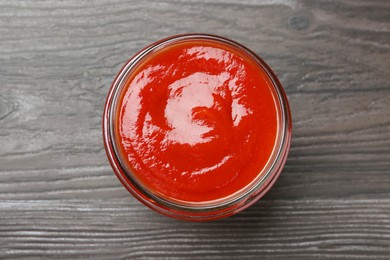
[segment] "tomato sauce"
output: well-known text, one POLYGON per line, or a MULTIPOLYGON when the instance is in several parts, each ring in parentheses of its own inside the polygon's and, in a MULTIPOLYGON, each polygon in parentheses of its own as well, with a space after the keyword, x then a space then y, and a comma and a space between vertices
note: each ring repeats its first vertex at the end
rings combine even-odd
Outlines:
POLYGON ((213 201, 232 196, 260 178, 266 165, 275 149, 278 132, 278 102, 271 79, 259 64, 246 52, 236 47, 206 39, 198 39, 179 42, 156 50, 138 62, 132 73, 127 78, 118 100, 114 125, 115 140, 121 157, 139 183, 149 191, 168 200, 191 203, 213 201))

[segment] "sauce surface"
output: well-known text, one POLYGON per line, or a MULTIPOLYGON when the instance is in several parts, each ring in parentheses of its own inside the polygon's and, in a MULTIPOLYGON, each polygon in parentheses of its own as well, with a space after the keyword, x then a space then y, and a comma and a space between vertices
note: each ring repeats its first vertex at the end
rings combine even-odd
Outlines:
POLYGON ((244 51, 229 45, 209 40, 193 40, 176 43, 158 50, 144 58, 134 69, 126 81, 118 100, 115 127, 115 136, 119 153, 140 184, 149 190, 169 200, 189 202, 205 202, 224 198, 243 189, 257 178, 268 161, 274 149, 278 131, 277 102, 272 82, 260 66, 244 51))

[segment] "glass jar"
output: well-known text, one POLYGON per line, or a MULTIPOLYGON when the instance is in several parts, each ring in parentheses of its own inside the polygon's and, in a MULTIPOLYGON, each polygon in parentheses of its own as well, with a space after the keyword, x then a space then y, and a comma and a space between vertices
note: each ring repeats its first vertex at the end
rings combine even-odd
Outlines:
POLYGON ((106 152, 110 163, 116 175, 126 189, 136 198, 145 205, 154 210, 167 216, 182 220, 195 221, 208 221, 227 217, 243 210, 251 205, 261 198, 273 185, 281 172, 286 160, 290 145, 292 124, 289 106, 287 98, 279 81, 268 65, 252 51, 238 43, 222 37, 212 35, 200 34, 186 34, 171 37, 164 39, 150 45, 139 52, 128 61, 116 77, 109 91, 104 109, 103 122, 103 135, 106 152), (179 202, 168 199, 151 190, 141 183, 129 168, 124 160, 124 156, 120 152, 114 127, 116 120, 116 112, 118 109, 118 103, 119 97, 129 76, 133 73, 138 63, 145 60, 157 51, 185 41, 196 41, 203 40, 211 41, 234 48, 243 52, 255 62, 265 73, 272 84, 277 117, 277 135, 275 145, 273 151, 270 155, 267 163, 255 179, 246 187, 229 196, 215 201, 193 202, 179 202))

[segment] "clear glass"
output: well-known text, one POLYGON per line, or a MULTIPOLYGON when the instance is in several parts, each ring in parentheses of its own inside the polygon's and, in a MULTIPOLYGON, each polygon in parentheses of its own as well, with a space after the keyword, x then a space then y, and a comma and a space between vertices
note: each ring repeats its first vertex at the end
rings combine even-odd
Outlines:
POLYGON ((272 186, 280 174, 287 158, 291 140, 291 132, 292 128, 291 115, 287 98, 279 81, 273 72, 267 64, 253 52, 240 44, 233 41, 219 36, 202 34, 185 34, 167 38, 157 42, 143 49, 129 60, 117 75, 108 93, 103 116, 103 135, 106 152, 111 165, 118 178, 126 189, 141 202, 152 209, 164 215, 178 219, 192 221, 208 221, 227 217, 243 210, 251 205, 261 198, 272 186), (178 42, 205 39, 222 43, 243 51, 254 59, 257 63, 267 74, 272 81, 276 97, 279 128, 275 147, 269 161, 257 178, 247 187, 225 198, 209 202, 189 203, 170 201, 143 187, 134 176, 131 171, 122 160, 117 148, 116 143, 114 127, 115 117, 118 101, 118 97, 123 88, 124 84, 138 62, 142 60, 147 56, 162 48, 169 46, 178 42))

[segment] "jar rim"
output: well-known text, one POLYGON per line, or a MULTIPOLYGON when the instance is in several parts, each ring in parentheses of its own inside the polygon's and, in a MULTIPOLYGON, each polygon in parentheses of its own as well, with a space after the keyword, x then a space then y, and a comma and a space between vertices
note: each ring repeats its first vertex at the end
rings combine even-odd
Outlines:
POLYGON ((183 211, 188 217, 188 212, 199 213, 198 218, 202 218, 204 214, 208 215, 207 212, 214 212, 214 217, 219 218, 215 212, 220 212, 222 215, 231 214, 238 210, 239 211, 258 200, 273 184, 283 168, 288 152, 291 140, 291 130, 292 126, 291 117, 288 101, 281 84, 276 76, 269 66, 256 54, 246 47, 232 40, 219 36, 207 34, 182 34, 163 39, 152 44, 143 49, 135 55, 125 64, 116 77, 110 88, 105 105, 103 117, 103 135, 104 143, 108 158, 115 173, 124 186, 139 200, 148 206, 164 214, 179 218, 183 215, 183 211), (268 77, 271 83, 277 99, 276 104, 278 119, 277 139, 273 150, 269 157, 268 161, 256 178, 243 188, 238 191, 223 198, 215 200, 203 202, 186 202, 175 200, 169 200, 149 190, 138 181, 131 171, 123 161, 117 147, 114 128, 115 114, 117 107, 118 98, 126 82, 128 77, 139 62, 155 51, 179 42, 193 40, 202 40, 215 41, 229 46, 242 51, 250 57, 265 73, 268 77))

